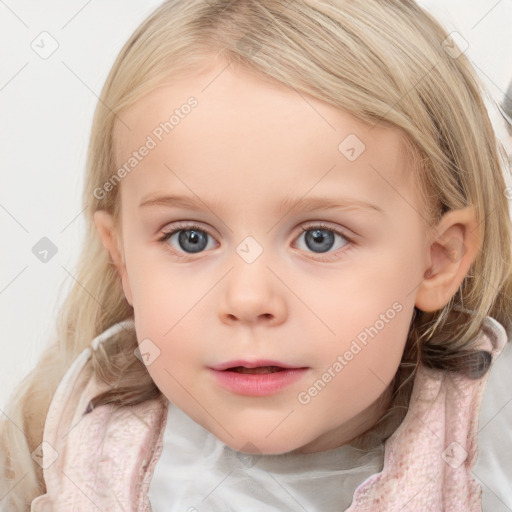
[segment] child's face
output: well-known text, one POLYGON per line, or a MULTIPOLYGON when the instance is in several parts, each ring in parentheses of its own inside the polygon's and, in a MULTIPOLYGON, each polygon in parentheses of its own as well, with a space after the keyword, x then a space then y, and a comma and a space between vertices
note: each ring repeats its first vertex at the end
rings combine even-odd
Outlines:
POLYGON ((320 451, 339 446, 371 427, 387 408, 388 401, 378 401, 395 374, 402 355, 415 302, 416 289, 427 266, 426 223, 410 177, 412 173, 398 132, 378 125, 372 129, 331 106, 282 86, 271 85, 244 71, 219 66, 209 72, 175 80, 148 95, 120 116, 115 133, 118 169, 131 160, 131 170, 121 182, 122 249, 126 266, 123 283, 127 298, 134 307, 137 335, 152 378, 168 399, 233 449, 250 452, 320 451), (247 381, 249 388, 228 389, 212 367, 235 360, 255 361, 265 359, 304 369, 293 371, 285 386, 277 390, 277 377, 231 374, 247 381), (290 209, 295 199, 316 200, 315 209, 290 209), (195 205, 172 204, 169 196, 182 196, 195 205), (182 231, 161 242, 162 236, 178 226, 182 231), (264 379, 275 382, 268 388, 257 386, 264 379), (166 132, 162 126, 174 114, 166 132), (340 207, 326 207, 328 199, 340 207))

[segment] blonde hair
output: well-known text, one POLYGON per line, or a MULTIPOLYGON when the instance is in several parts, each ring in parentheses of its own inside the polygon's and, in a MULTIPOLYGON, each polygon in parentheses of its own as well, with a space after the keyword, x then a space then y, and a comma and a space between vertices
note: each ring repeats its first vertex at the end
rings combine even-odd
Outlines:
MULTIPOLYGON (((172 77, 208 66, 208 57, 222 58, 226 63, 250 69, 269 80, 279 82, 333 105, 372 125, 383 124, 401 129, 414 160, 414 178, 424 195, 429 218, 434 224, 445 212, 473 205, 483 230, 482 248, 457 293, 443 309, 429 314, 415 310, 403 359, 392 386, 394 408, 400 409, 399 422, 407 408, 414 371, 419 361, 430 367, 458 371, 475 378, 484 374, 489 365, 488 356, 472 349, 485 316, 490 315, 501 323, 510 335, 512 321, 511 228, 502 170, 505 166, 504 152, 496 138, 482 98, 485 92, 464 54, 459 55, 445 51, 447 34, 436 20, 411 0, 298 0, 285 3, 274 0, 168 0, 141 24, 122 49, 109 74, 96 109, 92 127, 83 200, 87 225, 83 247, 76 272, 77 282, 67 298, 57 321, 57 340, 44 352, 36 367, 17 387, 2 423, 0 441, 4 459, 0 472, 0 503, 10 511, 29 510, 32 499, 46 491, 41 470, 29 454, 40 444, 46 415, 53 392, 70 364, 92 339, 113 324, 134 315, 124 296, 120 279, 93 225, 93 213, 100 208, 119 216, 119 185, 99 200, 93 192, 104 185, 115 172, 113 128, 123 110, 172 77)), ((132 354, 138 343, 134 332, 123 332, 104 343, 92 355, 93 371, 113 388, 90 403, 93 408, 109 402, 120 407, 140 402, 160 394, 143 364, 132 354)))

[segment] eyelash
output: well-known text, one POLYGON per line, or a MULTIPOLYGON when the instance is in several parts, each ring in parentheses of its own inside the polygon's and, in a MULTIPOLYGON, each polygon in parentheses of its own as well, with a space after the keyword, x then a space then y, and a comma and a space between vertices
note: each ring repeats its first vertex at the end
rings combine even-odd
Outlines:
MULTIPOLYGON (((312 230, 317 229, 330 231, 342 237, 347 243, 343 248, 334 253, 325 253, 330 255, 328 256, 322 256, 321 253, 314 253, 319 261, 331 261, 337 258, 339 252, 342 251, 345 253, 351 249, 354 243, 352 239, 346 235, 343 231, 324 224, 320 222, 305 227, 301 225, 302 233, 312 230)), ((203 232, 209 235, 210 237, 215 238, 207 229, 195 224, 178 224, 168 231, 164 231, 157 241, 169 247, 171 247, 166 243, 171 236, 180 231, 194 230, 203 232)), ((170 249, 177 258, 182 259, 189 260, 192 255, 184 256, 172 249, 170 249)))

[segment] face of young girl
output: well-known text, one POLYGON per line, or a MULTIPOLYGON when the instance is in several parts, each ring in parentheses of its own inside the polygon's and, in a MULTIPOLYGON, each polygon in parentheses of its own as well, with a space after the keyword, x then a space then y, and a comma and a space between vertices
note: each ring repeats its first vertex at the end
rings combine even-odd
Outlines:
POLYGON ((381 399, 400 362, 414 308, 417 287, 428 264, 425 220, 411 177, 411 169, 398 131, 378 125, 371 128, 336 108, 287 87, 270 83, 243 70, 219 64, 207 71, 175 79, 153 91, 120 115, 115 130, 116 168, 130 169, 121 181, 121 246, 125 266, 120 268, 125 295, 134 308, 137 336, 148 370, 158 387, 175 405, 233 449, 253 453, 313 452, 338 447, 370 428, 387 408, 389 402, 381 399), (250 365, 260 367, 258 376, 223 368, 250 365), (282 371, 268 373, 274 365, 282 371))

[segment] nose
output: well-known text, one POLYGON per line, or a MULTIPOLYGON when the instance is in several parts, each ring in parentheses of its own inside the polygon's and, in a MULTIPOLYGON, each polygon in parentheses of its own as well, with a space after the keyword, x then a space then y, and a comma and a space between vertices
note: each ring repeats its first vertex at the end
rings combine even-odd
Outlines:
POLYGON ((224 279, 221 298, 219 304, 218 311, 222 322, 231 324, 238 322, 246 324, 259 324, 278 325, 284 322, 286 316, 285 287, 272 270, 267 267, 268 261, 261 256, 254 262, 248 263, 236 256, 233 267, 224 279))

